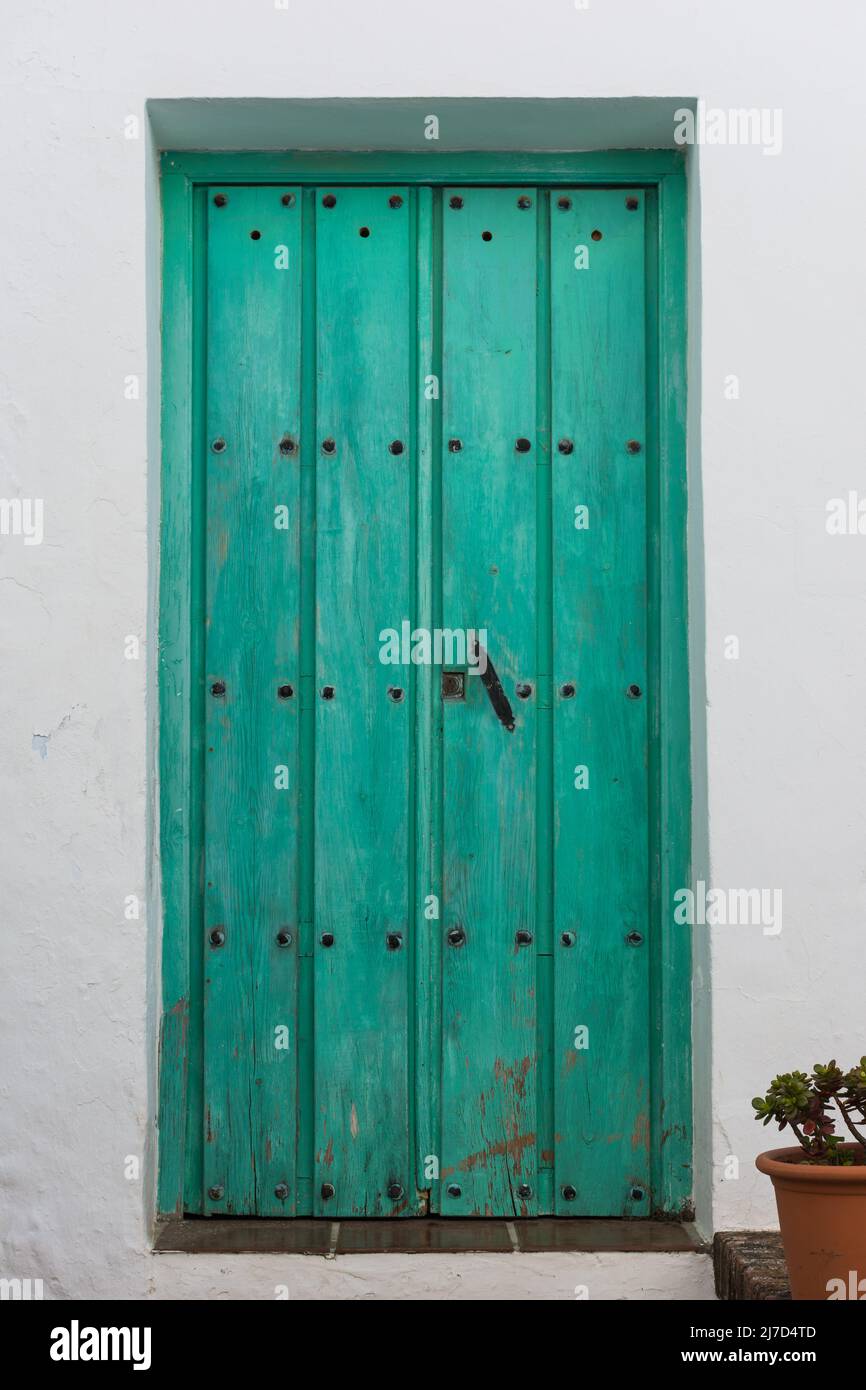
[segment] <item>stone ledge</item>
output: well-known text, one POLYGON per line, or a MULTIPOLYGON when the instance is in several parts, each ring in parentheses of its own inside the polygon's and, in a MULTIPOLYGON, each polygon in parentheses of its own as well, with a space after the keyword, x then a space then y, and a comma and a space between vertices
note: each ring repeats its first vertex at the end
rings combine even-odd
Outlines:
POLYGON ((778 1232, 760 1231, 717 1232, 713 1242, 713 1262, 716 1292, 720 1300, 775 1301, 790 1300, 791 1296, 781 1237, 778 1232))

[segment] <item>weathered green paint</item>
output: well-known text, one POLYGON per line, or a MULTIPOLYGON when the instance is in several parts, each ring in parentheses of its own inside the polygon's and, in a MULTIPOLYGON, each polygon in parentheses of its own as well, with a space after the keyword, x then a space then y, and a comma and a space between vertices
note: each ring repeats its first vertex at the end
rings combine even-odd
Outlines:
POLYGON ((159 1210, 408 1215, 430 1209, 452 1214, 679 1212, 690 1192, 688 939, 672 927, 672 887, 688 881, 688 703, 685 613, 683 178, 655 155, 626 154, 604 169, 584 156, 442 157, 436 165, 465 198, 462 211, 449 209, 449 188, 424 187, 417 157, 395 157, 387 185, 384 157, 166 156, 165 193, 164 501, 161 588, 161 736, 163 889, 166 917, 159 1210), (406 617, 423 626, 487 626, 489 649, 518 717, 513 735, 500 726, 475 675, 465 704, 442 706, 438 670, 380 665, 377 633, 406 617), (257 533, 258 507, 287 503, 289 532, 257 533), (590 488, 590 531, 574 530, 574 478, 590 488), (573 269, 573 247, 597 226, 604 237, 588 244, 595 275, 573 269), (233 430, 248 442, 240 456, 210 453, 206 443, 233 430), (563 185, 570 158, 572 210, 561 212, 542 185, 563 185), (627 167, 633 189, 581 189, 581 176, 614 183, 627 167), (274 454, 284 430, 301 438, 300 458, 274 454), (590 763, 590 792, 576 792, 565 774, 590 763), (614 453, 621 432, 645 442, 640 455, 614 453), (596 536, 607 572, 574 547, 596 536), (274 924, 295 926, 292 948, 276 947, 274 924), (573 1050, 574 1026, 590 1025, 590 1051, 573 1050), (353 168, 385 186, 343 188, 353 168), (468 936, 462 948, 443 944, 458 917, 468 936), (228 936, 214 952, 205 933, 219 919, 228 936), (273 1050, 273 1026, 289 1026, 290 1048, 273 1050), (289 245, 289 271, 273 268, 275 244, 289 245), (287 791, 272 788, 276 764, 290 768, 287 791), (291 210, 280 199, 295 172, 299 185, 291 210), (429 372, 441 379, 441 399, 424 396, 429 372), (196 811, 201 762, 208 821, 196 811), (210 900, 200 909, 204 842, 210 900), (222 551, 220 537, 235 530, 244 544, 222 551), (473 188, 517 177, 527 188, 473 188), (387 951, 386 931, 402 932, 403 949, 387 951), (578 695, 564 701, 558 687, 574 676, 578 695), (264 786, 252 769, 257 757, 272 769, 264 786), (227 679, 224 699, 207 694, 213 679, 227 679), (292 702, 275 698, 283 680, 297 689, 292 702), (559 437, 576 438, 572 456, 556 452, 559 437), (291 479, 289 495, 272 496, 274 479, 291 479), (514 698, 521 680, 534 687, 530 701, 514 698), (531 947, 515 945, 519 927, 533 932, 531 947), (562 930, 577 930, 577 947, 561 946, 562 930), (627 700, 622 674, 645 693, 627 700), (634 923, 646 944, 624 945, 634 923), (330 181, 338 204, 321 206, 330 181))
POLYGON ((644 198, 631 194, 638 207, 629 209, 623 190, 574 190, 569 209, 554 208, 551 220, 553 438, 573 440, 573 453, 556 452, 553 468, 553 540, 555 789, 555 904, 556 1210, 562 1214, 646 1214, 649 1209, 650 1074, 648 964, 647 704, 655 698, 646 681, 646 473, 656 465, 647 455, 645 391, 644 198), (576 1188, 577 1198, 563 1199, 565 1186, 576 1188), (560 693, 567 684, 575 689, 571 698, 560 693))
POLYGON ((517 946, 517 931, 535 932, 535 809, 536 699, 519 700, 515 687, 526 682, 536 691, 536 329, 536 190, 526 189, 531 206, 520 209, 516 189, 462 189, 463 207, 451 208, 452 188, 443 194, 443 451, 442 455, 444 628, 485 632, 484 644, 513 706, 517 728, 510 734, 495 717, 479 676, 466 676, 466 700, 447 704, 444 711, 444 824, 443 931, 463 928, 465 944, 445 947, 443 964, 442 1211, 457 1214, 536 1214, 536 946, 517 946), (529 440, 529 452, 518 452, 517 439, 529 440), (529 1187, 533 1196, 518 1197, 520 1186, 529 1187))
POLYGON ((342 188, 334 206, 326 206, 327 190, 320 190, 316 209, 317 435, 304 446, 317 449, 317 687, 315 825, 316 882, 315 1001, 315 1212, 322 1215, 368 1216, 401 1214, 415 1188, 411 1170, 409 1044, 412 923, 409 912, 413 714, 409 669, 381 664, 379 631, 398 626, 412 611, 412 476, 410 413, 414 407, 410 368, 415 324, 410 319, 414 251, 406 188, 342 188), (392 1184, 408 1195, 395 1201, 386 1195, 392 1184), (323 1200, 322 1183, 334 1186, 335 1196, 323 1200), (329 438, 335 445, 330 456, 322 446, 329 438), (403 944, 389 950, 389 934, 403 944))
POLYGON ((206 697, 204 971, 204 1185, 210 1195, 208 1211, 273 1215, 293 1211, 296 1113, 297 1011, 296 1007, 297 925, 299 590, 299 481, 301 273, 299 191, 264 188, 233 189, 224 207, 211 197, 208 216, 207 379, 206 697), (224 945, 212 944, 214 930, 224 934, 224 945), (293 441, 294 452, 282 453, 282 441, 293 441), (279 945, 279 932, 288 933, 290 944, 279 945))

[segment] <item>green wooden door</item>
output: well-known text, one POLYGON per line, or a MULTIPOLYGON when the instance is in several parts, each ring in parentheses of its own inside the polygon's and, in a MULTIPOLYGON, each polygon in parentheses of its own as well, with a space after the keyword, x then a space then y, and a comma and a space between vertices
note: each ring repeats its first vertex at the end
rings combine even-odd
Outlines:
POLYGON ((647 1215, 651 1208, 652 1037, 649 982, 651 665, 648 656, 648 500, 654 463, 648 439, 646 196, 641 188, 216 187, 207 191, 204 614, 204 751, 201 1195, 189 1205, 210 1215, 647 1215))

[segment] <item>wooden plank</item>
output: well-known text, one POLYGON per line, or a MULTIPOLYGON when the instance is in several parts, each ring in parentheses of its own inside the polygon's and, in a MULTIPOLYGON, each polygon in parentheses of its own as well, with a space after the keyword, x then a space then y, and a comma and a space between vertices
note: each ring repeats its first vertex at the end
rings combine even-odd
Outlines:
POLYGON ((205 1212, 286 1215, 294 1209, 296 1102, 296 999, 299 589, 298 564, 300 377, 300 214, 297 189, 245 188, 211 196, 208 223, 208 484, 206 698, 205 921, 205 1212), (214 930, 225 933, 224 945, 211 945, 214 930))
POLYGON ((164 151, 161 157, 165 170, 182 172, 195 181, 272 181, 351 183, 380 180, 443 186, 463 181, 475 185, 517 183, 575 184, 583 180, 596 184, 653 181, 665 175, 683 173, 686 153, 680 149, 589 151, 484 151, 438 152, 424 151, 342 151, 240 152, 164 151))
POLYGON ((575 190, 553 197, 551 212, 552 353, 553 501, 555 848, 555 910, 556 1202, 562 1215, 644 1215, 650 1210, 649 1095, 647 706, 654 696, 647 686, 646 474, 644 200, 639 190, 575 190), (573 440, 573 452, 558 452, 560 440, 573 440))
POLYGON ((536 223, 534 189, 519 190, 533 205, 521 209, 516 189, 443 190, 443 624, 448 629, 487 629, 487 648, 513 708, 517 727, 510 733, 496 717, 479 676, 466 676, 466 700, 444 705, 444 844, 443 933, 462 928, 466 943, 443 947, 442 1211, 458 1215, 534 1214, 536 1183, 536 1078, 535 945, 517 946, 517 930, 535 932, 536 456, 536 223), (524 681, 533 688, 532 699, 518 700, 515 688, 524 681), (529 440, 529 452, 517 452, 516 440, 529 440), (462 441, 459 452, 448 447, 452 438, 462 441))
POLYGON ((164 216, 172 234, 165 238, 163 257, 164 326, 162 372, 162 461, 159 648, 160 850, 163 931, 162 954, 162 1011, 160 1025, 158 1211, 181 1214, 184 1208, 185 1133, 187 1121, 188 1061, 190 1012, 190 970, 188 932, 191 861, 194 857, 191 818, 191 594, 186 577, 191 574, 191 502, 189 462, 192 447, 193 385, 193 199, 190 184, 183 175, 165 176, 162 189, 164 216))
POLYGON ((317 492, 317 721, 316 726, 315 1211, 324 1215, 397 1215, 416 1209, 410 1128, 409 1028, 410 948, 409 870, 413 831, 409 797, 414 737, 412 668, 381 663, 379 634, 412 616, 414 461, 408 444, 414 395, 410 280, 415 276, 406 188, 341 188, 335 196, 323 187, 317 195, 318 461, 317 492), (387 947, 391 933, 402 940, 397 950, 387 947), (334 1186, 334 1196, 322 1197, 324 1184, 334 1186), (334 453, 324 452, 324 440, 334 440, 334 453))

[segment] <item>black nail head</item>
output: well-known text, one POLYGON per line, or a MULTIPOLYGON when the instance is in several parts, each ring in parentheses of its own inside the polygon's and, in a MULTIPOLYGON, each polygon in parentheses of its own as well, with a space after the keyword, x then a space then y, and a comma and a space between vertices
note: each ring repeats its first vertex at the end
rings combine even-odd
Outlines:
POLYGON ((573 946, 575 941, 575 934, 569 931, 562 932, 560 937, 561 943, 564 947, 569 948, 573 946))
POLYGON ((628 196, 625 201, 626 208, 631 211, 637 210, 639 206, 639 199, 633 196, 628 196))
POLYGON ((220 453, 226 450, 226 442, 224 438, 218 436, 212 443, 211 449, 215 453, 220 453))
POLYGON ((399 703, 403 701, 404 697, 404 690, 400 687, 388 687, 388 697, 395 703, 399 703))
POLYGON ((570 209, 572 205, 572 199, 566 196, 560 196, 557 201, 557 205, 559 209, 564 211, 570 209))
POLYGON ((401 207, 403 203, 403 198, 399 195, 392 195, 389 199, 389 206, 395 209, 401 207))
POLYGON ((404 1189, 399 1183, 390 1183, 387 1189, 387 1194, 390 1200, 395 1202, 400 1200, 404 1194, 404 1189))
POLYGON ((532 200, 529 196, 521 195, 517 200, 517 207, 523 210, 531 208, 532 204, 532 200))
POLYGON ((464 205, 464 199, 456 194, 449 199, 449 206, 453 209, 461 209, 464 205))
POLYGON ((516 441, 515 447, 517 452, 522 453, 530 452, 531 444, 530 440, 524 437, 520 437, 516 441))
POLYGON ((250 233, 250 238, 257 241, 257 240, 261 239, 261 232, 258 230, 252 230, 250 233))
POLYGON ((320 939, 320 943, 323 947, 328 948, 332 947, 334 943, 334 934, 327 932, 321 934, 320 939))
POLYGON ((290 684, 285 684, 278 687, 278 695, 280 699, 287 699, 292 697, 294 693, 293 688, 290 684))
POLYGON ((289 1195, 289 1186, 285 1183, 278 1183, 274 1190, 274 1194, 277 1199, 283 1201, 287 1199, 289 1195))
POLYGON ((454 453, 461 451, 462 447, 462 441, 456 437, 448 440, 448 448, 449 452, 454 453))
POLYGON ((214 697, 219 697, 225 695, 226 691, 226 684, 222 681, 216 681, 211 686, 211 692, 214 697))
POLYGON ((635 440, 629 440, 626 446, 628 454, 638 454, 641 450, 641 445, 639 441, 635 440))
POLYGON ((321 1186, 321 1196, 323 1200, 327 1200, 331 1198, 335 1195, 335 1189, 333 1184, 325 1182, 321 1186))
POLYGON ((532 692, 532 688, 531 684, 525 683, 517 684, 516 691, 519 698, 524 700, 530 698, 532 692))
POLYGON ((402 441, 398 439, 393 441, 389 446, 389 451, 394 455, 399 455, 403 453, 404 447, 402 441))
POLYGON ((333 700, 335 693, 335 687, 328 685, 322 687, 321 695, 324 700, 333 700))
POLYGON ((214 1201, 218 1201, 222 1199, 224 1194, 224 1187, 217 1185, 209 1187, 208 1192, 209 1198, 214 1201))
POLYGON ((577 1195, 575 1187, 569 1184, 565 1184, 561 1189, 561 1193, 564 1200, 569 1201, 573 1201, 577 1195))
POLYGON ((334 439, 329 437, 324 440, 322 444, 322 452, 327 455, 332 455, 335 453, 336 445, 334 439))
POLYGON ((591 232, 591 239, 596 242, 601 240, 603 235, 601 231, 596 229, 591 232))
POLYGON ((401 949, 403 939, 401 934, 397 933, 387 933, 386 940, 387 950, 394 951, 401 949))
POLYGON ((290 931, 286 928, 282 928, 277 932, 276 939, 277 944, 281 947, 286 947, 291 945, 293 939, 290 931))
POLYGON ((296 201, 294 193, 285 193, 281 198, 282 205, 286 207, 293 207, 296 201))
POLYGON ((284 455, 290 455, 294 454, 296 447, 295 441, 292 437, 287 435, 282 438, 279 445, 280 453, 284 455))
POLYGON ((332 194, 328 194, 323 197, 322 202, 323 206, 327 208, 333 208, 336 204, 336 197, 332 194))
POLYGON ((209 938, 210 945, 214 948, 218 948, 222 946, 226 939, 226 934, 225 930, 222 926, 218 926, 211 929, 209 933, 209 938))
POLYGON ((460 1197, 462 1194, 462 1188, 457 1184, 448 1184, 447 1191, 448 1195, 452 1197, 460 1197))
POLYGON ((519 1184, 517 1191, 518 1196, 523 1200, 529 1200, 532 1196, 532 1187, 528 1184, 519 1184))
POLYGON ((463 944, 465 940, 465 931, 460 927, 454 927, 449 930, 447 934, 447 938, 450 945, 455 946, 459 946, 463 944))
POLYGON ((636 684, 630 684, 627 689, 627 694, 630 699, 639 699, 642 693, 640 686, 636 684))
POLYGON ((516 941, 519 946, 531 945, 533 939, 533 933, 524 929, 519 929, 516 934, 516 941))
POLYGON ((573 451, 574 447, 573 440, 566 438, 562 438, 558 444, 558 451, 564 455, 570 455, 573 451))
POLYGON ((560 688, 560 694, 562 698, 573 698, 575 694, 575 685, 570 682, 565 682, 560 688))
POLYGON ((216 207, 223 207, 227 205, 228 200, 226 195, 222 193, 217 193, 214 197, 213 201, 216 207))

